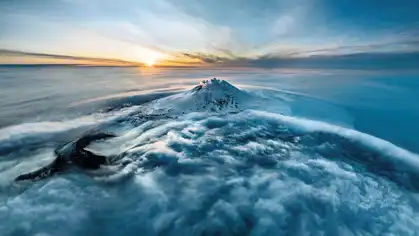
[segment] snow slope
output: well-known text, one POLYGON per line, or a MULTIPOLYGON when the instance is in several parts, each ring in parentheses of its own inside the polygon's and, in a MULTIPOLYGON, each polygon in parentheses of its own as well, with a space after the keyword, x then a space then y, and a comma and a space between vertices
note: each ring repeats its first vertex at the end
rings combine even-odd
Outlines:
POLYGON ((198 85, 191 90, 170 96, 152 101, 144 106, 144 112, 147 114, 160 114, 175 115, 184 114, 190 112, 200 112, 204 111, 221 112, 236 112, 245 108, 247 103, 251 100, 252 95, 238 88, 223 80, 214 78, 210 80, 204 80, 198 85))

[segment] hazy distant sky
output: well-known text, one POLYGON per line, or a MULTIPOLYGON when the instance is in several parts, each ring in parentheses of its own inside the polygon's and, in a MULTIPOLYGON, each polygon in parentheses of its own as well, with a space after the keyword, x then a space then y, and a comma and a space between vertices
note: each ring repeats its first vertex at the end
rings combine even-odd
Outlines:
MULTIPOLYGON (((342 54, 360 55, 365 58, 395 55, 396 58, 408 58, 411 63, 415 63, 419 49, 419 0, 413 0, 41 0, 37 1, 25 0, 0 0, 0 49, 26 52, 19 56, 30 56, 27 52, 83 57, 108 58, 152 64, 159 61, 168 63, 211 64, 276 66, 278 60, 282 62, 287 59, 304 58, 342 58, 342 54)), ((4 55, 0 63, 8 63, 4 55)))

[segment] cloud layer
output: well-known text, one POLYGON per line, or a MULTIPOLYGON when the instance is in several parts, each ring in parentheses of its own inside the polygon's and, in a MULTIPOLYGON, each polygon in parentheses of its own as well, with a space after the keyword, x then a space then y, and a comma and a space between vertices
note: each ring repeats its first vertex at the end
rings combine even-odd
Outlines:
MULTIPOLYGON (((340 128, 319 122, 309 121, 263 112, 246 111, 235 115, 221 116, 204 113, 193 113, 176 120, 160 120, 148 121, 134 128, 127 126, 120 138, 97 145, 91 148, 105 152, 122 153, 123 161, 131 160, 130 168, 121 170, 127 175, 133 176, 109 188, 98 184, 89 177, 74 173, 55 178, 45 183, 35 183, 19 196, 7 196, 0 211, 1 229, 5 235, 22 234, 73 235, 77 233, 111 235, 118 233, 129 234, 140 231, 146 235, 216 235, 243 235, 312 234, 316 235, 361 234, 371 235, 394 234, 413 235, 418 230, 417 201, 413 196, 417 190, 418 156, 385 141, 352 130, 340 128)), ((106 177, 97 176, 97 180, 106 182, 106 177)))

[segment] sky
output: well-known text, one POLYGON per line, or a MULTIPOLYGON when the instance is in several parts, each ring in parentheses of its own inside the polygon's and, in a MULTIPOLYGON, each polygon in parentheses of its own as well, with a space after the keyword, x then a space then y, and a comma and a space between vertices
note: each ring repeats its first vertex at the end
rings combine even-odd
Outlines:
POLYGON ((164 66, 210 66, 233 67, 259 67, 274 68, 283 66, 298 67, 385 67, 409 68, 418 67, 419 59, 419 0, 140 0, 41 0, 37 1, 25 0, 0 0, 0 64, 84 64, 164 66))

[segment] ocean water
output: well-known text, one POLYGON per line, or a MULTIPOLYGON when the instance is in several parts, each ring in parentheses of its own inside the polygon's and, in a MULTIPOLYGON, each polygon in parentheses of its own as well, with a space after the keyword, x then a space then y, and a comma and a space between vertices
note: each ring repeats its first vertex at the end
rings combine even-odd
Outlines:
POLYGON ((419 235, 419 135, 419 72, 412 71, 300 70, 270 70, 248 69, 226 70, 38 66, 9 67, 0 68, 0 232, 4 235, 364 235, 419 235), (248 106, 236 112, 198 111, 183 112, 182 115, 153 119, 142 116, 142 108, 151 102, 190 90, 201 81, 215 77, 226 81, 250 95, 248 106), (114 165, 95 172, 89 172, 77 169, 36 182, 13 182, 14 178, 51 162, 55 148, 93 129, 114 132, 118 138, 92 144, 90 149, 114 158, 114 165))

